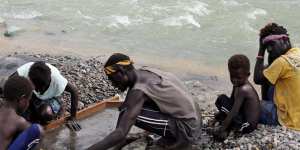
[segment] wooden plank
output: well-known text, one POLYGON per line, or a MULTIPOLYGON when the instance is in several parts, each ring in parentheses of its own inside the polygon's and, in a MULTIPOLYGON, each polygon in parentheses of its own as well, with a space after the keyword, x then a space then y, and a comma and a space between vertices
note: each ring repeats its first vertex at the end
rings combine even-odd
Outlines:
POLYGON ((107 102, 106 103, 106 108, 113 108, 120 107, 123 102, 119 101, 109 101, 107 102))
POLYGON ((120 101, 120 98, 116 96, 115 97, 111 99, 106 101, 106 108, 111 108, 118 107, 124 102, 120 101))
MULTIPOLYGON (((119 105, 120 105, 119 97, 118 96, 114 96, 114 97, 107 99, 101 101, 92 105, 88 106, 88 107, 83 109, 83 110, 78 111, 76 117, 78 120, 89 117, 90 116, 98 112, 102 111, 107 108, 116 107, 119 105)), ((47 125, 45 126, 45 130, 48 131, 54 130, 54 129, 58 128, 64 124, 66 119, 69 116, 64 116, 59 119, 52 121, 47 125)))

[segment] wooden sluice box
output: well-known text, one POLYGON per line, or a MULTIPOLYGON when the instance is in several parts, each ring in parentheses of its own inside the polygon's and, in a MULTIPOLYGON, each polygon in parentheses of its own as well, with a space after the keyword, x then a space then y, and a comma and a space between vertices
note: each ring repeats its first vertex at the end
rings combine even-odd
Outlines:
MULTIPOLYGON (((106 109, 107 108, 111 108, 118 107, 123 103, 120 100, 119 96, 114 96, 114 97, 107 99, 102 100, 83 109, 77 112, 77 117, 76 115, 77 120, 83 119, 91 116, 106 109)), ((51 121, 48 125, 45 126, 45 130, 48 132, 58 128, 62 126, 66 122, 66 118, 70 116, 63 116, 59 118, 59 119, 51 121)))

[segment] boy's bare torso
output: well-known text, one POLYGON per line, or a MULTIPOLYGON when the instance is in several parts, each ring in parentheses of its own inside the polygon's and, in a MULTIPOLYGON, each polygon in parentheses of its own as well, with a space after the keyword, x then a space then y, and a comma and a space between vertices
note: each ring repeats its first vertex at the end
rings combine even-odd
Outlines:
POLYGON ((241 105, 240 112, 244 117, 246 120, 244 121, 246 121, 253 124, 257 124, 257 122, 259 115, 260 111, 260 107, 259 98, 257 93, 253 86, 252 86, 249 82, 239 87, 234 87, 234 94, 232 94, 236 97, 237 96, 241 96, 245 99, 243 99, 243 104, 241 105), (241 90, 245 91, 241 93, 244 95, 240 95, 242 94, 238 92, 241 90))
POLYGON ((0 110, 0 150, 6 150, 10 143, 16 135, 22 131, 28 124, 25 119, 17 115, 15 111, 13 109, 9 108, 1 107, 0 110))

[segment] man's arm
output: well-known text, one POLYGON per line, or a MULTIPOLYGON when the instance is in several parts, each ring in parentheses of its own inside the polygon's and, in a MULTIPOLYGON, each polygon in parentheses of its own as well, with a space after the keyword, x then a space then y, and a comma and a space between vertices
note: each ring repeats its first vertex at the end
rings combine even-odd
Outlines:
POLYGON ((247 93, 247 89, 244 89, 247 87, 237 87, 234 94, 234 100, 235 98, 233 106, 231 110, 227 115, 227 116, 224 121, 223 120, 222 126, 220 130, 223 131, 224 131, 228 128, 231 123, 233 118, 238 115, 240 109, 243 103, 247 93))
POLYGON ((76 114, 78 105, 78 102, 79 98, 77 89, 72 85, 73 84, 68 83, 65 89, 65 91, 69 92, 71 95, 71 118, 74 119, 76 118, 76 114))
POLYGON ((112 147, 116 145, 120 142, 124 140, 129 131, 134 124, 136 120, 136 118, 139 114, 141 110, 146 99, 146 98, 143 92, 138 90, 132 90, 134 91, 130 91, 127 95, 124 103, 123 106, 125 106, 123 110, 121 110, 118 120, 119 120, 116 129, 101 141, 94 145, 88 148, 90 150, 100 150, 98 149, 104 150, 112 147))
POLYGON ((269 81, 264 77, 263 72, 264 68, 265 70, 264 64, 264 60, 266 47, 263 45, 262 40, 261 38, 259 41, 259 49, 255 65, 254 74, 254 81, 257 85, 258 84, 262 85, 267 83, 269 81))

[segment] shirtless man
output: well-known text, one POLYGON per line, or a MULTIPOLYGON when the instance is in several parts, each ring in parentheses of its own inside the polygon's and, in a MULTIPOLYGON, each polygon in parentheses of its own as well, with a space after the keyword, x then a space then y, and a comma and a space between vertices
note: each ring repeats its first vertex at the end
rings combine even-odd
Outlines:
POLYGON ((0 150, 4 150, 6 149, 11 150, 15 150, 32 149, 39 143, 40 139, 43 134, 43 130, 41 126, 37 124, 31 124, 22 117, 20 115, 28 108, 34 87, 30 81, 23 77, 14 77, 7 80, 4 86, 4 90, 3 90, 5 101, 4 105, 0 109, 0 150))
POLYGON ((259 118, 260 110, 260 104, 258 95, 256 91, 248 80, 250 73, 250 64, 249 60, 246 56, 242 55, 234 55, 229 59, 228 63, 228 67, 230 75, 230 79, 233 85, 233 90, 230 98, 225 95, 220 95, 216 102, 216 106, 220 112, 216 116, 216 120, 221 121, 221 126, 215 129, 213 134, 215 139, 219 141, 223 141, 227 136, 230 130, 233 129, 244 134, 245 133, 249 133, 256 129, 259 118))
POLYGON ((155 69, 144 67, 140 69, 135 69, 129 57, 123 54, 116 53, 109 58, 104 67, 105 73, 112 82, 113 85, 123 91, 128 90, 124 103, 119 107, 120 113, 116 129, 101 141, 89 148, 95 150, 104 150, 117 145, 126 139, 126 136, 133 125, 155 134, 162 136, 161 143, 165 143, 162 141, 171 141, 171 144, 165 145, 167 149, 188 149, 192 142, 193 142, 198 138, 200 125, 200 117, 196 110, 196 106, 191 97, 186 91, 182 83, 172 74, 155 69))

